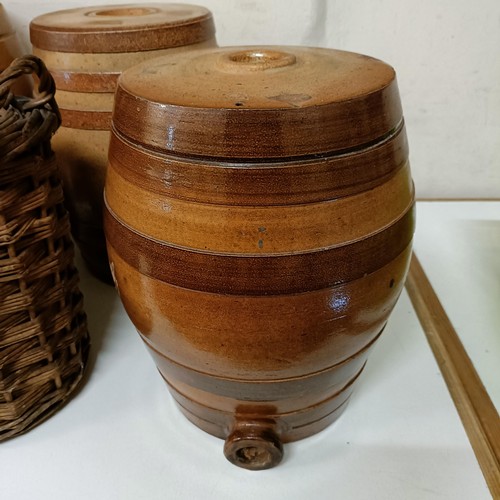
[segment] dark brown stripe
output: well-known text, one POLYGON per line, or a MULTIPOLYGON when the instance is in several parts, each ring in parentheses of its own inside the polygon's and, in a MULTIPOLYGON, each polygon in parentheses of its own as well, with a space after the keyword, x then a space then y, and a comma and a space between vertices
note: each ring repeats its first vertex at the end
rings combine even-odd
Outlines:
POLYGON ((75 72, 51 69, 50 72, 53 77, 56 84, 56 88, 60 90, 78 92, 91 92, 96 93, 115 92, 117 81, 121 73, 119 72, 107 72, 91 73, 75 72))
POLYGON ((357 279, 378 269, 387 264, 404 250, 411 241, 414 229, 414 207, 387 229, 365 239, 343 246, 306 253, 285 255, 239 256, 198 252, 172 246, 152 240, 129 229, 109 213, 109 207, 105 208, 104 222, 107 242, 128 264, 147 276, 181 287, 208 292, 241 295, 269 295, 297 293, 326 288, 357 279))
MULTIPOLYGON (((319 432, 335 421, 347 407, 353 387, 339 397, 321 402, 312 409, 308 409, 306 414, 298 413, 302 421, 298 421, 293 415, 284 415, 282 422, 286 420, 285 428, 280 435, 280 439, 284 443, 300 440, 319 432)), ((228 436, 228 429, 232 428, 235 418, 234 414, 226 414, 210 407, 204 407, 180 395, 175 389, 170 386, 172 395, 180 409, 188 420, 206 432, 225 440, 228 436)))
MULTIPOLYGON (((342 387, 339 387, 337 391, 322 401, 317 402, 305 408, 301 408, 291 411, 281 412, 277 410, 275 406, 276 402, 285 399, 294 397, 298 397, 287 388, 279 387, 266 387, 261 395, 258 393, 254 395, 251 391, 251 383, 242 384, 239 388, 227 397, 234 399, 239 403, 237 408, 239 415, 247 413, 242 411, 248 404, 251 408, 253 404, 265 405, 264 408, 274 409, 274 412, 270 411, 265 416, 269 418, 291 417, 296 419, 315 410, 327 403, 340 398, 345 401, 351 395, 356 383, 364 369, 364 366, 351 378, 345 381, 342 387), (271 393, 272 389, 275 389, 275 394, 271 393)), ((221 413, 225 414, 231 418, 234 418, 234 412, 217 408, 209 407, 191 398, 179 390, 161 371, 160 374, 173 392, 177 402, 179 395, 183 403, 199 408, 197 414, 202 414, 206 419, 211 413, 214 417, 221 413)), ((328 387, 322 380, 318 380, 314 389, 318 392, 318 387, 328 387)), ((295 382, 295 388, 299 387, 302 394, 308 389, 301 386, 295 382)), ((213 391, 213 383, 207 387, 208 391, 213 391)), ((254 411, 259 412, 259 406, 254 407, 254 411)), ((218 421, 215 417, 213 422, 218 421)), ((260 411, 263 411, 262 405, 260 411)))
POLYGON ((111 112, 97 111, 86 111, 76 110, 60 109, 62 120, 62 126, 69 128, 92 130, 109 130, 111 126, 111 120, 112 114, 111 112))
POLYGON ((164 49, 194 44, 209 40, 215 33, 215 28, 211 13, 196 19, 191 19, 185 24, 167 23, 163 25, 141 26, 137 28, 130 28, 120 29, 120 27, 101 29, 97 27, 92 28, 68 29, 49 27, 37 24, 36 18, 30 25, 30 37, 32 45, 38 48, 52 51, 76 53, 106 53, 135 52, 164 49))
POLYGON ((199 157, 243 159, 276 159, 318 155, 351 148, 362 148, 379 141, 397 128, 403 119, 396 79, 378 91, 349 100, 322 105, 300 108, 260 109, 225 108, 214 109, 172 105, 149 101, 128 92, 119 82, 115 99, 115 112, 113 118, 115 128, 133 142, 164 152, 199 157))
POLYGON ((297 162, 260 164, 196 161, 158 153, 135 146, 114 130, 111 137, 109 160, 112 167, 126 180, 148 191, 164 196, 198 202, 231 205, 285 205, 318 202, 352 195, 375 187, 383 183, 406 163, 408 156, 408 147, 404 125, 402 123, 397 132, 385 141, 373 147, 348 155, 339 155, 297 162))
POLYGON ((413 255, 406 285, 412 303, 435 356, 468 436, 493 498, 500 498, 500 421, 498 413, 462 344, 459 337, 426 275, 417 257, 413 255))
POLYGON ((345 385, 351 380, 356 379, 364 368, 369 354, 384 330, 385 324, 377 335, 353 354, 343 361, 319 371, 294 377, 265 379, 235 378, 220 377, 212 374, 200 372, 175 362, 160 352, 148 341, 147 337, 141 335, 162 375, 167 379, 171 377, 178 381, 204 391, 211 393, 215 387, 218 395, 240 399, 243 393, 249 395, 249 399, 263 401, 299 397, 305 392, 345 385))

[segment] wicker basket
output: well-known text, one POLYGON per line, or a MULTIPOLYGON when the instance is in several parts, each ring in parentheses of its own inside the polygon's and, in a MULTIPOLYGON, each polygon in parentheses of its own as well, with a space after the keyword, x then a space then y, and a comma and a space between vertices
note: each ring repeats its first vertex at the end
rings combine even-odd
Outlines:
POLYGON ((81 380, 87 357, 89 342, 86 319, 78 286, 78 274, 73 263, 74 252, 70 236, 69 218, 63 206, 62 188, 50 146, 50 138, 60 124, 59 112, 54 99, 55 85, 42 61, 32 55, 15 60, 0 76, 0 441, 26 431, 48 417, 62 405, 81 380), (39 91, 33 99, 14 97, 10 90, 12 84, 23 75, 33 73, 38 77, 39 91))

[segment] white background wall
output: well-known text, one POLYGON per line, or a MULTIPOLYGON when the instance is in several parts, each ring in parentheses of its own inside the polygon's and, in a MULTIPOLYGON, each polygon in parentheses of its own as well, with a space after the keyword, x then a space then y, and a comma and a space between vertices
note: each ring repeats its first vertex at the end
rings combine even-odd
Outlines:
MULTIPOLYGON (((500 0, 209 0, 191 0, 212 9, 216 22, 219 45, 264 44, 295 44, 330 47, 364 53, 385 60, 396 68, 409 135, 413 173, 419 197, 500 197, 500 0)), ((126 0, 4 0, 3 4, 28 48, 28 25, 31 18, 44 12, 92 4, 131 3, 126 0)))

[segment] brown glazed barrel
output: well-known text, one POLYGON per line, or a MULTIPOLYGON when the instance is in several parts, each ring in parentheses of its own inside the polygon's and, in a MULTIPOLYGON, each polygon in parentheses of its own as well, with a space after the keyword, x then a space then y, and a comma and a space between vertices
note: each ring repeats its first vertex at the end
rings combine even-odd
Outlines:
POLYGON ((118 83, 105 194, 105 228, 112 271, 124 306, 154 358, 177 403, 188 418, 204 430, 225 440, 225 456, 236 465, 255 470, 276 466, 283 453, 282 443, 300 439, 322 430, 341 414, 401 291, 409 263, 414 225, 414 192, 408 161, 408 148, 395 74, 391 67, 376 59, 342 51, 294 47, 247 47, 198 51, 149 61, 124 72, 118 83))
POLYGON ((35 54, 42 58, 55 79, 57 90, 57 99, 62 115, 62 126, 53 140, 65 187, 65 200, 71 215, 73 235, 90 270, 103 280, 111 282, 102 224, 102 194, 104 186, 114 94, 118 77, 123 70, 147 59, 190 49, 215 46, 215 30, 211 13, 203 7, 185 4, 149 3, 138 3, 123 5, 105 5, 72 9, 48 13, 35 18, 30 25, 30 34, 35 54))

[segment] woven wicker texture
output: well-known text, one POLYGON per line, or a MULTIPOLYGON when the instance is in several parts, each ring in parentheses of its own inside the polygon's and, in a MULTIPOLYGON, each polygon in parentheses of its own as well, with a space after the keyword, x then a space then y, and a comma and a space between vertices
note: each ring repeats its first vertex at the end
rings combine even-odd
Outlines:
POLYGON ((50 138, 60 124, 59 112, 54 98, 55 88, 53 80, 41 60, 31 55, 15 60, 0 76, 0 441, 26 431, 46 418, 62 405, 81 380, 87 357, 89 341, 81 294, 78 288, 78 274, 73 262, 74 253, 70 235, 69 219, 63 204, 62 188, 50 144, 50 138), (39 90, 32 99, 13 96, 10 90, 12 84, 24 74, 37 74, 39 90))

